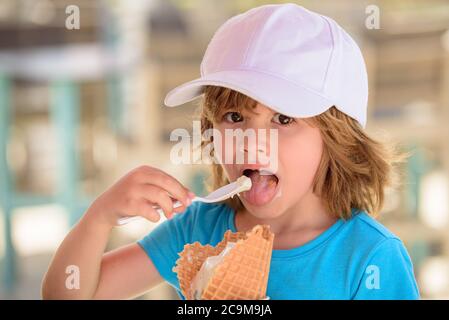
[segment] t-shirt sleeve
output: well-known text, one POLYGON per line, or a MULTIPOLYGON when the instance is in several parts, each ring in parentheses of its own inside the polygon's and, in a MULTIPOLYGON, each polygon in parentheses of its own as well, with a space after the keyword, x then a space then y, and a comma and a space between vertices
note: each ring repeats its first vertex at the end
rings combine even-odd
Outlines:
POLYGON ((184 212, 177 214, 170 220, 166 220, 160 224, 148 234, 136 242, 141 246, 157 269, 162 277, 174 287, 179 289, 179 284, 176 273, 171 270, 175 265, 176 261, 179 257, 178 253, 182 251, 185 244, 190 243, 191 233, 198 207, 196 203, 192 203, 184 212))
POLYGON ((357 289, 352 299, 371 300, 410 300, 419 299, 419 292, 414 275, 412 262, 402 242, 396 238, 388 238, 382 242, 373 250, 364 267, 362 276, 357 289))

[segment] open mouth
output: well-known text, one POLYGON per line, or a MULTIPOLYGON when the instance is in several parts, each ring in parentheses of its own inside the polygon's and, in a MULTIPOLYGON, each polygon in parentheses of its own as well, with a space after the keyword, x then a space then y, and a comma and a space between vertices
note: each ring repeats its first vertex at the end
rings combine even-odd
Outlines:
POLYGON ((242 174, 250 178, 252 183, 251 189, 247 191, 242 193, 243 198, 249 202, 250 204, 259 206, 264 205, 268 203, 273 199, 276 194, 278 190, 279 180, 278 176, 272 172, 266 169, 244 169, 242 174))

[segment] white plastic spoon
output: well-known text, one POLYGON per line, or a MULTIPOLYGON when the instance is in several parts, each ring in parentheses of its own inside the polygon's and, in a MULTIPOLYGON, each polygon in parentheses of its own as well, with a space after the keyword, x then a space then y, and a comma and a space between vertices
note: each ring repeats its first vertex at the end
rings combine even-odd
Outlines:
MULTIPOLYGON (((192 199, 192 203, 198 201, 208 203, 212 203, 222 201, 227 199, 241 192, 251 189, 252 184, 251 179, 245 176, 240 176, 236 181, 222 187, 212 192, 205 197, 196 197, 192 199)), ((140 216, 132 216, 130 217, 125 217, 117 219, 117 225, 123 225, 135 220, 144 218, 140 216)), ((162 209, 158 206, 153 206, 162 218, 164 215, 162 209)), ((183 204, 177 200, 172 207, 177 208, 183 204)))

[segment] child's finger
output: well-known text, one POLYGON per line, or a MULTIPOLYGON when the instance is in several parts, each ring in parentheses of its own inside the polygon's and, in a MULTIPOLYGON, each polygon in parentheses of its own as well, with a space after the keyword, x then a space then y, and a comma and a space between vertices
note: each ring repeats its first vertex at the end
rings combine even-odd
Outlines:
POLYGON ((182 185, 178 180, 164 172, 157 169, 152 169, 148 174, 144 183, 158 186, 167 191, 171 195, 178 200, 184 205, 187 206, 190 204, 189 200, 191 197, 189 194, 189 190, 182 185))
POLYGON ((153 204, 148 201, 144 199, 143 200, 141 205, 141 209, 139 211, 139 215, 140 215, 148 220, 152 222, 157 222, 160 220, 160 216, 156 209, 153 208, 153 204))
POLYGON ((135 194, 135 197, 144 199, 148 201, 154 205, 152 206, 159 206, 163 211, 166 216, 171 215, 173 211, 173 207, 174 203, 173 201, 165 190, 159 187, 153 185, 145 184, 137 187, 137 190, 135 194))
POLYGON ((175 208, 174 208, 173 212, 178 213, 184 212, 186 209, 186 208, 183 204, 182 206, 175 208))

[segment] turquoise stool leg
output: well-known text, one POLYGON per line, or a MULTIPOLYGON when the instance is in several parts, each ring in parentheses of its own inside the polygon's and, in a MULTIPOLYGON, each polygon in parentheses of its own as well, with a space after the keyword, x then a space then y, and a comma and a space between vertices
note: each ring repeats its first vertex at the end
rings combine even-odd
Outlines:
POLYGON ((430 251, 429 244, 427 243, 422 239, 415 239, 410 245, 410 254, 413 264, 415 270, 415 274, 418 274, 424 261, 432 254, 430 251))
POLYGON ((113 130, 114 134, 118 134, 122 136, 126 134, 126 133, 123 127, 122 116, 123 118, 123 82, 120 76, 116 75, 110 75, 107 79, 107 110, 110 128, 113 130))
POLYGON ((4 217, 4 230, 5 252, 3 267, 3 271, 2 282, 6 292, 10 292, 14 287, 16 279, 16 255, 12 239, 11 224, 11 218, 13 206, 12 199, 14 187, 13 179, 7 161, 7 147, 9 136, 9 129, 11 118, 10 84, 9 79, 4 75, 0 75, 0 171, 1 175, 0 182, 0 204, 4 217))
POLYGON ((418 146, 412 145, 409 150, 413 152, 407 163, 407 169, 409 177, 410 182, 407 187, 408 197, 408 207, 411 214, 415 219, 418 215, 419 208, 420 202, 420 195, 421 181, 424 174, 430 169, 431 165, 422 152, 418 146))
POLYGON ((58 191, 56 197, 57 201, 63 205, 69 212, 70 216, 70 224, 72 225, 76 223, 80 217, 81 213, 78 203, 79 197, 79 189, 78 191, 80 166, 78 152, 78 133, 80 117, 79 87, 74 83, 69 81, 58 81, 51 84, 52 99, 51 114, 57 137, 59 161, 58 184, 58 191))

